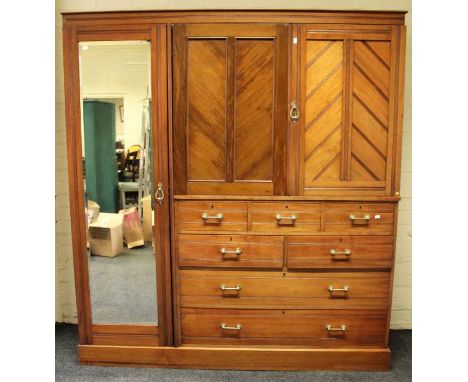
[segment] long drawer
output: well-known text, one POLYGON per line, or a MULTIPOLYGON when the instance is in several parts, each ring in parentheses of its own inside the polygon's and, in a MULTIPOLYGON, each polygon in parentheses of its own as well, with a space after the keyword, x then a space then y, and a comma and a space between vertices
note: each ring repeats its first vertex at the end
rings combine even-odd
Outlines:
POLYGON ((287 267, 300 269, 311 268, 391 268, 392 264, 394 240, 392 236, 290 236, 288 239, 288 248, 287 267))
POLYGON ((334 311, 294 310, 239 310, 182 308, 181 331, 183 344, 238 345, 268 345, 272 344, 283 345, 328 347, 343 348, 353 346, 384 346, 386 321, 386 313, 382 311, 357 311, 347 310, 338 312, 334 311))
POLYGON ((196 267, 250 267, 273 268, 279 268, 283 266, 283 254, 284 238, 280 236, 227 235, 207 235, 179 234, 178 239, 178 256, 179 266, 196 267))
POLYGON ((390 283, 390 272, 299 273, 293 272, 226 271, 180 270, 180 285, 181 305, 185 307, 230 308, 241 308, 260 309, 264 308, 293 309, 301 308, 306 309, 386 309, 390 283))
POLYGON ((187 230, 206 231, 243 231, 247 230, 247 203, 241 202, 206 201, 180 201, 176 203, 176 226, 179 231, 187 230))
POLYGON ((270 203, 252 203, 251 209, 252 221, 252 231, 266 231, 290 233, 291 232, 308 232, 320 230, 321 208, 320 203, 290 203, 272 202, 270 203))
POLYGON ((389 203, 330 203, 325 205, 325 217, 324 222, 325 228, 325 232, 335 232, 338 234, 391 235, 393 234, 394 210, 394 205, 389 203))

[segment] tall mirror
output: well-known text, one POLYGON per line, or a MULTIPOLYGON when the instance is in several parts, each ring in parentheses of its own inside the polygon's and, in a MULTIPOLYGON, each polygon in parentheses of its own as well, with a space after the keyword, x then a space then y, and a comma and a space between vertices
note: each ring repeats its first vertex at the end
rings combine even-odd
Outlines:
POLYGON ((114 323, 125 324, 157 324, 156 281, 156 266, 153 235, 153 202, 151 128, 150 43, 146 41, 101 41, 97 42, 80 42, 79 47, 80 70, 82 150, 84 189, 86 212, 88 260, 92 319, 94 324, 114 323))

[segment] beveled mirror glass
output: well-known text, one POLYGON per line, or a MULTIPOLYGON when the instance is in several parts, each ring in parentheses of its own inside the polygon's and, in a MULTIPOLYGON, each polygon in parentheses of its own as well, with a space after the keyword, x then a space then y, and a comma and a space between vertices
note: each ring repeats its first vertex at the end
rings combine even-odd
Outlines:
POLYGON ((114 323, 131 324, 157 324, 156 281, 156 266, 153 235, 152 164, 151 130, 150 43, 146 41, 97 41, 79 43, 82 147, 84 190, 86 211, 88 262, 92 320, 94 324, 114 323))

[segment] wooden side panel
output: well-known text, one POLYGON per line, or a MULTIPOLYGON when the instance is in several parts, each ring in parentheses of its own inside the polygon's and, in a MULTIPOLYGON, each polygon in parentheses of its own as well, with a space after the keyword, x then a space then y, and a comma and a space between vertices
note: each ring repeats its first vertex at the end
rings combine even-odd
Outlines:
POLYGON ((187 156, 188 180, 224 180, 226 167, 225 157, 226 135, 226 43, 225 39, 189 40, 187 44, 187 91, 188 95, 187 156))
POLYGON ((389 129, 390 66, 390 42, 376 41, 354 41, 353 48, 353 84, 352 107, 351 154, 351 181, 365 181, 371 183, 375 181, 385 181, 387 177, 386 171, 387 165, 387 149, 389 129))
POLYGON ((343 46, 343 41, 310 40, 306 42, 305 82, 306 80, 304 143, 305 147, 304 158, 304 187, 312 187, 325 181, 340 181, 343 125, 343 46))
POLYGON ((273 136, 274 122, 273 118, 274 96, 274 41, 270 39, 263 40, 247 39, 237 39, 236 44, 235 85, 235 129, 234 140, 235 150, 235 180, 265 180, 272 181, 273 171, 273 136))

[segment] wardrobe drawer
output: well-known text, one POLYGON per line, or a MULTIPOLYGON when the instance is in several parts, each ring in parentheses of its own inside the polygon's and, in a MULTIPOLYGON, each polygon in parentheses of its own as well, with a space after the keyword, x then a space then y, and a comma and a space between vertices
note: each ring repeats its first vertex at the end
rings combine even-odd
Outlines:
POLYGON ((367 311, 356 314, 351 310, 340 311, 338 315, 334 311, 294 310, 238 310, 216 309, 197 309, 183 308, 181 314, 181 331, 183 344, 213 344, 232 345, 236 344, 253 345, 266 345, 270 344, 287 345, 331 347, 364 346, 383 346, 385 340, 386 316, 384 311, 367 311))
POLYGON ((265 231, 282 232, 286 233, 291 232, 308 232, 320 230, 321 208, 320 203, 252 203, 251 209, 252 223, 252 231, 265 231))
POLYGON ((209 235, 179 234, 178 239, 178 254, 179 266, 226 267, 268 267, 279 268, 283 266, 284 238, 280 236, 224 235, 209 235))
POLYGON ((331 203, 325 205, 325 232, 335 232, 339 234, 343 234, 347 233, 354 234, 366 234, 389 235, 393 235, 394 208, 394 204, 386 203, 368 203, 364 204, 356 203, 331 203))
POLYGON ((224 202, 186 201, 180 202, 176 202, 176 226, 179 231, 186 230, 215 231, 243 231, 247 230, 247 203, 243 202, 224 202))
POLYGON ((287 268, 391 268, 392 264, 394 241, 393 236, 289 236, 288 243, 287 268))
POLYGON ((290 308, 319 309, 383 309, 387 307, 390 282, 390 272, 298 273, 294 272, 224 271, 180 270, 180 285, 181 305, 187 307, 226 308, 247 308, 254 309, 271 308, 286 309, 290 308))

